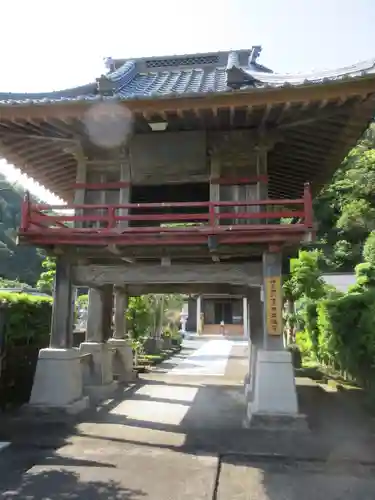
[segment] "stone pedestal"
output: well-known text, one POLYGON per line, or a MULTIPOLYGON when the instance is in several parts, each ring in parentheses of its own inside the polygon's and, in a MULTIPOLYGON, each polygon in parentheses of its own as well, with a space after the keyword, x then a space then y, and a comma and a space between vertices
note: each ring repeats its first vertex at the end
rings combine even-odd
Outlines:
POLYGON ((84 358, 82 362, 84 368, 83 371, 83 376, 84 392, 95 402, 110 396, 112 392, 116 389, 117 384, 113 381, 113 369, 112 364, 113 352, 107 343, 93 342, 88 341, 81 343, 80 350, 81 355, 91 354, 91 356, 87 358, 87 362, 84 358))
POLYGON ((146 353, 151 354, 157 354, 162 350, 163 346, 163 340, 158 338, 152 337, 150 337, 146 339, 144 346, 146 353))
POLYGON ((250 425, 259 424, 266 426, 270 426, 274 423, 300 421, 301 417, 298 412, 298 407, 293 366, 290 352, 284 351, 269 351, 258 349, 256 355, 255 368, 250 386, 251 386, 250 393, 253 392, 252 399, 248 404, 247 420, 250 425))
POLYGON ((118 382, 125 383, 134 381, 136 378, 136 373, 133 369, 133 353, 132 348, 129 341, 125 339, 120 339, 112 338, 108 340, 108 345, 115 350, 113 353, 113 375, 118 382))
POLYGON ((83 388, 82 371, 80 355, 78 349, 72 348, 48 348, 40 350, 34 380, 29 406, 46 410, 52 410, 57 409, 62 410, 68 413, 76 413, 85 409, 88 405, 88 398, 83 396, 83 388))
POLYGON ((163 338, 163 350, 171 350, 173 346, 171 337, 167 337, 163 338))
POLYGON ((255 345, 249 344, 249 370, 246 375, 244 383, 245 387, 245 395, 247 400, 250 404, 253 399, 255 379, 256 365, 257 348, 255 345))

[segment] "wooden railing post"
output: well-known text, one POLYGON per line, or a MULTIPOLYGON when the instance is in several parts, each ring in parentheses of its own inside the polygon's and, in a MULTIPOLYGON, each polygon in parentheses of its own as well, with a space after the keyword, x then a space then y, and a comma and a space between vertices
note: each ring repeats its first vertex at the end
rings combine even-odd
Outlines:
POLYGON ((29 227, 30 221, 30 196, 28 191, 26 191, 22 202, 21 211, 21 221, 20 228, 22 231, 26 231, 29 227))
POLYGON ((312 198, 310 184, 305 182, 304 187, 304 202, 305 222, 305 226, 309 228, 313 228, 313 219, 312 198))
POLYGON ((107 228, 110 229, 110 228, 114 228, 116 224, 116 217, 115 215, 116 207, 112 206, 108 206, 108 224, 107 228))
POLYGON ((215 210, 215 203, 213 202, 209 202, 209 223, 210 227, 214 227, 216 223, 215 210))

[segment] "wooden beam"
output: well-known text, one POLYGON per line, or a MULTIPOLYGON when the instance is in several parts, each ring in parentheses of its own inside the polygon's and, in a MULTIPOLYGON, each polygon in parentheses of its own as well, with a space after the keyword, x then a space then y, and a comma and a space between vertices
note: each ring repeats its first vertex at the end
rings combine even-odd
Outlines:
POLYGON ((2 140, 7 138, 14 139, 27 139, 43 141, 52 142, 71 144, 78 144, 77 139, 71 138, 52 137, 33 134, 10 132, 4 132, 4 134, 0 136, 2 140))
POLYGON ((134 259, 127 257, 126 258, 116 244, 112 244, 107 246, 108 251, 114 255, 118 256, 122 260, 130 264, 132 264, 136 261, 134 259))
POLYGON ((256 285, 260 284, 262 279, 261 263, 232 263, 228 264, 224 263, 199 264, 189 263, 177 263, 169 267, 158 265, 137 264, 129 266, 102 266, 98 265, 84 266, 74 266, 74 273, 75 283, 85 285, 89 284, 99 286, 107 284, 156 284, 201 283, 241 285, 256 285))

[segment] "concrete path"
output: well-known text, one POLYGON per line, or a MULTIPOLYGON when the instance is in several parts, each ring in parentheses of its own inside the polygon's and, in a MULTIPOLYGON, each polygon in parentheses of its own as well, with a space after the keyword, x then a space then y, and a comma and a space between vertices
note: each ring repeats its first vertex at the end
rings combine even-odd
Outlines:
POLYGON ((67 425, 39 422, 5 432, 5 425, 0 425, 0 439, 12 440, 12 445, 0 453, 0 499, 41 500, 117 500, 121 499, 188 500, 291 500, 323 498, 327 500, 341 499, 368 500, 375 498, 375 445, 370 429, 355 433, 352 426, 360 425, 362 430, 369 421, 347 416, 345 428, 340 421, 340 414, 346 407, 337 399, 331 403, 331 393, 323 393, 319 382, 297 379, 302 388, 302 407, 308 414, 312 432, 292 434, 243 429, 242 424, 245 408, 243 393, 243 379, 247 369, 246 343, 240 342, 191 340, 186 342, 183 351, 150 373, 143 375, 138 384, 119 390, 115 398, 106 402, 99 408, 83 416, 80 422, 67 425), (329 419, 322 424, 323 416, 330 404, 329 419), (337 427, 334 439, 328 439, 329 431, 337 427), (341 446, 345 442, 351 446, 341 446))
POLYGON ((222 340, 212 340, 207 342, 181 362, 174 368, 170 370, 170 376, 179 375, 188 376, 192 375, 209 376, 223 376, 225 373, 229 357, 235 342, 224 339, 222 340))

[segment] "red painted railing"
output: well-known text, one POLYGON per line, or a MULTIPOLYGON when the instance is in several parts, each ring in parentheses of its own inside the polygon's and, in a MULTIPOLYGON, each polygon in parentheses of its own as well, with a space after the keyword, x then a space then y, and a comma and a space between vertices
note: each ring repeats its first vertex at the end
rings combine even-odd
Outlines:
POLYGON ((165 243, 165 237, 169 236, 168 244, 194 244, 211 235, 222 236, 226 243, 242 243, 256 241, 264 241, 296 239, 313 228, 312 200, 309 186, 306 184, 303 198, 293 200, 289 199, 231 202, 233 201, 209 202, 154 203, 103 205, 56 205, 32 204, 26 195, 22 208, 22 219, 19 233, 21 237, 37 244, 54 244, 61 243, 68 244, 101 245, 110 243, 137 244, 146 244, 165 243), (282 221, 282 219, 293 219, 293 223, 282 221))

